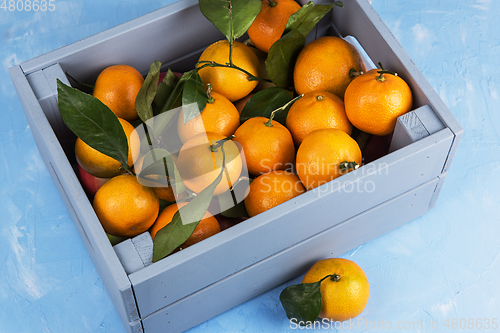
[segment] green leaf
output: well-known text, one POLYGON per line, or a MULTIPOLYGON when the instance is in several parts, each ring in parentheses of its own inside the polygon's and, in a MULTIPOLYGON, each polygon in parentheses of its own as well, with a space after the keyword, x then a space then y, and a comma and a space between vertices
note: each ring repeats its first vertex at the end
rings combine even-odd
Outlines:
POLYGON ((169 172, 176 168, 175 163, 173 159, 171 154, 166 150, 162 148, 155 148, 148 151, 145 155, 143 161, 141 170, 138 176, 142 184, 144 181, 143 185, 153 187, 157 184, 160 183, 166 186, 169 186, 173 180, 170 180, 169 172), (152 184, 145 185, 150 182, 152 184))
POLYGON ((261 0, 199 0, 199 6, 201 11, 204 16, 231 42, 242 36, 246 32, 260 12, 262 5, 261 0))
POLYGON ((293 71, 297 57, 306 43, 305 36, 298 31, 294 29, 282 37, 271 46, 265 64, 269 77, 273 83, 280 87, 289 88, 293 86, 293 71))
POLYGON ((215 189, 221 181, 225 171, 225 157, 224 150, 222 147, 223 157, 223 161, 221 171, 217 178, 207 187, 199 193, 187 204, 179 209, 173 217, 171 222, 157 232, 153 244, 153 263, 162 259, 184 243, 189 238, 208 209, 209 205, 212 200, 215 189))
POLYGON ((313 322, 317 319, 321 310, 322 300, 320 289, 321 281, 314 283, 306 283, 289 286, 282 291, 280 295, 280 300, 282 305, 285 310, 288 319, 292 320, 293 318, 296 322, 309 324, 313 322))
MULTIPOLYGON (((272 111, 282 106, 293 99, 293 94, 291 91, 278 87, 272 87, 260 91, 253 95, 248 101, 242 111, 240 118, 241 123, 253 117, 270 117, 272 111)), ((278 112, 273 119, 285 125, 288 110, 285 110, 278 112)))
POLYGON ((175 167, 174 170, 174 174, 175 184, 174 188, 175 192, 175 196, 178 196, 185 191, 186 191, 186 187, 180 175, 180 173, 177 167, 175 167))
POLYGON ((284 35, 294 29, 297 30, 300 25, 306 18, 314 6, 314 5, 313 1, 309 1, 304 5, 296 12, 290 16, 285 27, 283 34, 284 35))
POLYGON ((154 136, 159 137, 168 126, 175 117, 180 110, 179 108, 182 104, 182 97, 185 83, 198 71, 195 69, 184 73, 175 86, 173 90, 170 94, 155 120, 154 127, 154 136))
POLYGON ((159 77, 160 73, 161 62, 155 61, 150 67, 149 71, 141 88, 137 95, 135 102, 135 107, 140 119, 144 122, 154 117, 153 109, 152 104, 155 98, 157 90, 159 77))
POLYGON ((320 4, 314 5, 313 1, 309 1, 306 5, 302 6, 298 11, 290 16, 285 29, 284 34, 286 34, 292 30, 296 29, 305 36, 307 36, 321 19, 335 6, 343 7, 343 3, 341 1, 327 2, 320 4))
POLYGON ((156 99, 155 98, 156 103, 160 109, 163 107, 174 90, 177 83, 178 83, 179 79, 169 68, 166 74, 162 81, 157 88, 156 99))
POLYGON ((197 71, 193 71, 191 75, 186 78, 182 95, 182 100, 184 119, 184 123, 186 123, 190 120, 194 118, 201 113, 204 109, 207 103, 208 98, 207 96, 207 92, 204 86, 201 78, 197 71))
POLYGON ((178 169, 170 153, 166 149, 158 148, 154 148, 147 152, 144 157, 141 171, 138 176, 143 185, 152 187, 157 186, 158 183, 168 186, 174 185, 177 195, 185 191, 185 186, 183 182, 178 169), (174 173, 171 176, 170 173, 174 173))
POLYGON ((129 238, 130 237, 126 237, 116 236, 106 233, 107 236, 112 246, 113 246, 129 238))
POLYGON ((195 69, 184 73, 175 86, 172 92, 169 96, 162 108, 160 114, 170 110, 175 107, 181 106, 182 97, 184 86, 187 81, 191 79, 191 77, 198 71, 195 69))
POLYGON ((74 134, 90 146, 102 153, 115 159, 123 164, 127 169, 128 153, 128 143, 126 135, 116 115, 105 105, 96 98, 66 85, 57 79, 58 101, 58 105, 63 121, 74 134))
POLYGON ((180 112, 180 107, 178 107, 165 112, 161 113, 155 117, 155 121, 153 127, 154 127, 154 131, 153 132, 155 137, 160 137, 163 132, 167 129, 173 119, 175 119, 176 115, 180 112))

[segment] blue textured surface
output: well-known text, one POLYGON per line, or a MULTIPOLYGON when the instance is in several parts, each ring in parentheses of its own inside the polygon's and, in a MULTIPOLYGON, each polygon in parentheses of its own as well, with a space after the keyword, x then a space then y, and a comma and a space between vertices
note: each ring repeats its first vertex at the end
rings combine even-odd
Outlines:
MULTIPOLYGON (((496 0, 373 0, 373 6, 464 128, 465 132, 436 207, 421 217, 342 256, 356 262, 365 270, 371 285, 371 295, 366 309, 354 322, 365 321, 338 331, 370 332, 370 324, 403 325, 411 332, 419 332, 416 326, 421 320, 426 325, 421 331, 461 331, 458 323, 461 318, 475 322, 463 332, 499 332, 499 329, 484 329, 485 319, 500 321, 500 285, 497 281, 500 273, 500 225, 498 221, 500 202, 500 115, 498 111, 500 80, 498 61, 500 57, 500 2, 496 0), (429 320, 440 326, 437 330, 427 329, 429 320), (447 319, 450 326, 448 330, 444 325, 447 319), (476 326, 481 320, 483 328, 476 326), (458 327, 454 330, 454 318, 458 327)), ((175 1, 130 0, 82 1, 56 1, 54 12, 19 12, 0 9, 0 90, 2 105, 0 128, 0 307, 0 332, 124 332, 122 325, 38 152, 7 71, 11 66, 149 12, 175 1)), ((301 275, 291 281, 193 328, 189 332, 293 332, 295 326, 290 324, 279 302, 279 294, 286 285, 300 283, 301 275)))

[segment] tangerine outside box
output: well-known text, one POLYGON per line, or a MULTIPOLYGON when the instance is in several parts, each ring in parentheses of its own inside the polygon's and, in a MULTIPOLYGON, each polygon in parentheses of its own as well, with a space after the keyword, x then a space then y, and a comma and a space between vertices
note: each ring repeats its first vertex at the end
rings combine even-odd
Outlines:
POLYGON ((100 72, 109 65, 120 63, 131 65, 145 74, 156 59, 179 73, 192 69, 203 49, 224 36, 201 14, 196 0, 182 0, 173 4, 90 37, 14 66, 9 71, 39 150, 125 327, 128 332, 180 332, 198 324, 304 272, 318 259, 337 256, 424 214, 435 204, 463 131, 461 127, 373 9, 367 0, 345 0, 343 9, 333 9, 308 37, 308 41, 323 35, 353 36, 368 57, 395 71, 409 83, 414 95, 414 110, 398 119, 389 153, 337 179, 234 226, 195 245, 173 254, 155 263, 151 263, 152 240, 146 233, 112 247, 75 173, 74 136, 63 123, 57 105, 56 78, 69 84, 65 71, 80 82, 93 83, 100 72))

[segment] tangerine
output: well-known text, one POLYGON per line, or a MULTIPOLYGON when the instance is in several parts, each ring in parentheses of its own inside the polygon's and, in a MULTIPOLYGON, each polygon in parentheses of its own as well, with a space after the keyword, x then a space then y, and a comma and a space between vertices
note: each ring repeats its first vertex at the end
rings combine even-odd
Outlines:
MULTIPOLYGON (((122 173, 125 172, 122 168, 122 163, 111 157, 104 154, 93 148, 78 137, 75 144, 75 153, 78 164, 88 173, 99 178, 110 178, 122 173)), ((134 157, 138 156, 140 148, 140 140, 138 135, 133 126, 126 120, 119 118, 118 119, 126 135, 129 148, 127 163, 130 167, 133 165, 134 157)))
POLYGON ((240 115, 246 105, 246 104, 249 100, 254 94, 255 93, 250 93, 250 94, 239 100, 234 103, 234 104, 238 111, 240 115))
POLYGON ((396 124, 397 118, 411 110, 413 101, 411 90, 406 82, 398 76, 387 73, 379 73, 380 69, 373 69, 354 79, 346 90, 345 99, 345 107, 347 116, 353 125, 362 131, 379 136, 383 136, 393 132, 396 124))
POLYGON ((236 130, 234 141, 240 143, 243 149, 248 172, 253 175, 259 175, 274 170, 286 169, 292 167, 295 157, 295 149, 292 136, 287 128, 276 121, 263 117, 252 117, 246 121, 236 130))
POLYGON ((138 115, 135 106, 135 100, 145 80, 138 70, 130 66, 121 64, 107 67, 99 75, 94 85, 93 95, 112 110, 117 116, 128 121, 132 121, 138 119, 138 115))
POLYGON ((204 109, 197 116, 185 123, 184 122, 184 115, 183 111, 180 112, 177 125, 180 139, 184 143, 191 138, 201 133, 209 132, 213 132, 221 135, 227 137, 233 134, 240 124, 240 116, 238 110, 226 97, 214 91, 210 93, 211 98, 204 109))
POLYGON ((343 131, 338 129, 321 129, 310 133, 304 139, 297 152, 296 159, 296 169, 299 177, 306 189, 310 190, 328 182, 360 166, 362 162, 362 158, 361 151, 356 141, 343 131))
POLYGON ((352 126, 347 117, 342 99, 331 93, 326 91, 313 91, 306 94, 292 105, 288 113, 286 120, 286 125, 293 137, 296 146, 300 145, 306 135, 318 129, 333 128, 339 129, 350 135, 352 131, 352 126))
MULTIPOLYGON (((177 167, 186 187, 196 193, 200 192, 211 184, 220 174, 223 162, 223 156, 222 149, 214 147, 221 140, 225 139, 224 136, 216 133, 208 132, 199 134, 185 142, 179 152, 177 160, 177 167)), ((242 169, 242 161, 239 148, 232 139, 222 142, 225 156, 225 171, 222 179, 215 189, 214 195, 218 195, 230 189, 240 176, 242 169)))
POLYGON ((351 70, 364 72, 365 68, 361 57, 355 48, 349 43, 341 38, 330 36, 325 36, 317 39, 306 45, 300 52, 297 58, 293 73, 295 89, 298 94, 305 94, 312 91, 325 90, 330 92, 343 99, 346 88, 353 79, 350 74, 351 70))
MULTIPOLYGON (((249 76, 243 72, 235 68, 221 67, 218 66, 214 67, 208 66, 199 70, 199 74, 206 88, 208 87, 208 83, 212 84, 213 91, 217 92, 223 95, 232 102, 236 101, 248 95, 257 85, 259 81, 249 80, 249 76)), ((260 65, 259 60, 256 55, 249 47, 238 41, 233 41, 232 60, 234 65, 246 71, 252 75, 258 78, 260 65)), ((221 40, 212 44, 204 50, 199 59, 199 62, 208 61, 217 63, 223 65, 229 63, 230 46, 228 40, 221 40)), ((205 65, 205 63, 199 63, 198 68, 205 65)))
POLYGON ((366 274, 357 264, 350 260, 339 258, 332 258, 318 261, 310 268, 303 278, 302 283, 314 283, 319 281, 328 275, 332 275, 321 282, 320 289, 322 301, 319 317, 333 321, 344 321, 358 316, 365 308, 369 298, 370 289, 368 280, 366 274))
POLYGON ((284 170, 276 170, 259 176, 253 180, 249 187, 248 193, 244 200, 245 207, 250 217, 257 215, 276 206, 296 197, 307 191, 297 176, 291 172, 284 170))
POLYGON ((280 39, 284 31, 289 18, 293 14, 298 11, 301 7, 295 0, 263 0, 261 10, 248 30, 249 37, 256 48, 263 52, 268 53, 270 48, 276 41, 280 39))
POLYGON ((154 223, 159 213, 159 200, 153 189, 142 185, 138 181, 136 176, 127 174, 114 177, 100 187, 95 196, 93 202, 93 207, 98 218, 106 233, 116 236, 125 237, 132 237, 147 231, 154 223))

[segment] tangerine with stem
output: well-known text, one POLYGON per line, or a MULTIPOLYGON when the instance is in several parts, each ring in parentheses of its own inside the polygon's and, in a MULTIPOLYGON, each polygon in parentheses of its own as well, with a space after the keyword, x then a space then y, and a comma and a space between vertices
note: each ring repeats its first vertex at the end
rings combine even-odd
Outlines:
POLYGON ((225 137, 232 135, 236 130, 240 124, 240 116, 238 111, 234 105, 224 96, 214 91, 211 91, 211 85, 209 84, 207 89, 208 99, 206 106, 197 116, 185 123, 184 122, 184 114, 182 110, 179 114, 177 126, 180 140, 184 143, 193 137, 201 133, 210 132, 220 134, 225 137))
POLYGON ((388 135, 394 131, 396 123, 398 117, 410 111, 412 107, 413 101, 411 89, 406 82, 395 73, 386 70, 382 68, 382 70, 377 69, 373 69, 362 75, 355 78, 348 87, 345 94, 345 107, 347 116, 354 126, 364 132, 380 136, 388 135))
POLYGON ((212 44, 204 50, 199 59, 197 66, 199 74, 206 88, 209 82, 212 86, 214 91, 219 93, 227 98, 232 102, 236 101, 246 96, 257 86, 260 66, 259 60, 256 55, 249 47, 238 41, 234 41, 231 48, 230 43, 226 40, 221 40, 212 44))
POLYGON ((218 195, 230 189, 240 176, 242 169, 242 161, 239 148, 234 141, 219 134, 211 132, 198 134, 184 143, 179 152, 177 159, 177 167, 186 187, 194 193, 198 193, 210 185, 219 175, 223 166, 225 152, 225 171, 222 179, 215 189, 214 195, 218 195), (223 144, 224 153, 217 146, 223 144))
POLYGON ((338 129, 321 129, 310 133, 304 139, 297 152, 296 159, 296 167, 298 175, 305 187, 309 190, 313 189, 359 167, 362 162, 362 154, 357 142, 346 133, 338 129))
POLYGON ((285 109, 292 103, 302 96, 299 96, 281 107, 273 111, 269 118, 263 117, 253 117, 244 122, 236 131, 234 140, 241 144, 245 158, 247 168, 249 173, 256 176, 271 171, 292 168, 295 157, 295 149, 292 136, 287 128, 278 122, 273 120, 275 113, 285 109))
POLYGON ((296 146, 300 146, 306 135, 318 129, 333 128, 339 129, 350 135, 352 131, 352 126, 346 114, 344 104, 341 98, 327 91, 313 91, 306 94, 298 101, 291 106, 286 119, 286 126, 290 131, 294 139, 296 146))
POLYGON ((301 7, 295 0, 263 0, 261 10, 248 30, 249 37, 256 48, 263 52, 268 53, 270 48, 276 41, 280 39, 284 31, 289 18, 293 14, 298 11, 301 7))

